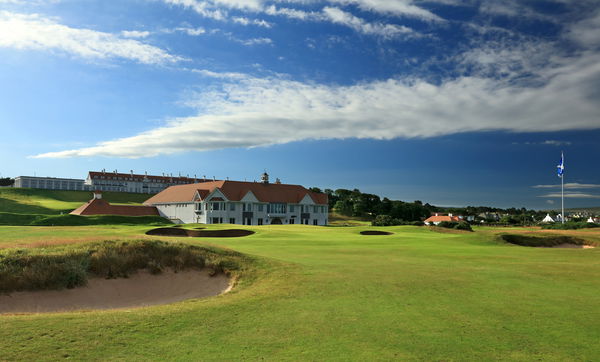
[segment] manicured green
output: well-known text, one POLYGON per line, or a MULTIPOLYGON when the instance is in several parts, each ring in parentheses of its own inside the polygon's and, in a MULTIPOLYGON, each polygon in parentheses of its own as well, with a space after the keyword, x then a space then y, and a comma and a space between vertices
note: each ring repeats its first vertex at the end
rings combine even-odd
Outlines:
MULTIPOLYGON (((50 314, 0 316, 0 359, 45 360, 69 358, 80 360, 484 360, 597 360, 600 355, 600 278, 600 249, 555 249, 522 247, 503 242, 496 236, 499 230, 475 228, 475 232, 437 232, 425 227, 316 227, 300 225, 249 227, 257 234, 240 238, 175 238, 167 240, 197 245, 216 245, 257 257, 254 271, 240 274, 239 285, 229 294, 217 297, 138 309, 50 314), (388 236, 361 236, 359 231, 375 229, 394 232, 388 236)), ((22 232, 26 240, 41 239, 54 230, 70 242, 75 232, 68 228, 0 227, 0 238, 22 232)), ((89 233, 97 227, 96 237, 118 235, 138 239, 151 226, 73 227, 89 233)), ((539 230, 501 228, 503 232, 535 232, 539 230)), ((19 243, 12 236, 4 245, 19 243)), ((215 225, 208 228, 228 228, 232 225, 215 225)))
MULTIPOLYGON (((56 214, 67 213, 77 208, 92 198, 92 193, 88 191, 69 191, 49 190, 22 188, 0 188, 0 212, 23 214, 56 214)), ((109 202, 115 204, 122 204, 137 205, 141 204, 151 196, 146 194, 111 192, 103 192, 103 198, 109 202)))

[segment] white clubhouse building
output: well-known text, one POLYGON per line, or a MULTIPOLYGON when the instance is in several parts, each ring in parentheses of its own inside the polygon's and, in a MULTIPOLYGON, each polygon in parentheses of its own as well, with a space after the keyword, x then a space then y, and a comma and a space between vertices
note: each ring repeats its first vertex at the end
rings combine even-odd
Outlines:
POLYGON ((182 185, 172 186, 148 199, 144 204, 156 207, 160 215, 171 220, 176 223, 192 223, 213 224, 224 223, 250 225, 285 224, 328 225, 328 200, 326 194, 313 192, 299 185, 292 185, 277 183, 269 183, 266 172, 260 182, 222 181, 212 181, 182 185))

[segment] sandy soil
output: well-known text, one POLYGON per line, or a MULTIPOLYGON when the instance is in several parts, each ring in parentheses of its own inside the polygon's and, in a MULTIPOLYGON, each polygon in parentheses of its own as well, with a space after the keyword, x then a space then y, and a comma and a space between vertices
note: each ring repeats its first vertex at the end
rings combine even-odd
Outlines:
POLYGON ((225 275, 221 274, 211 277, 208 270, 189 270, 176 273, 172 272, 165 272, 155 276, 143 271, 133 275, 126 279, 104 279, 98 278, 90 279, 86 287, 56 291, 14 292, 8 295, 0 295, 0 313, 29 313, 100 309, 128 308, 171 303, 188 299, 213 296, 226 292, 230 289, 230 281, 225 275))
POLYGON ((579 245, 564 243, 565 244, 561 244, 550 247, 553 248, 571 248, 586 249, 595 248, 594 246, 588 245, 579 245))

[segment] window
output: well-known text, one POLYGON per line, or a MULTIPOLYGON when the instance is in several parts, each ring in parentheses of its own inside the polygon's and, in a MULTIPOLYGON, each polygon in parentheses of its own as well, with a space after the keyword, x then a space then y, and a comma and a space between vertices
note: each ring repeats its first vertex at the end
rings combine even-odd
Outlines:
POLYGON ((212 223, 214 224, 218 224, 220 223, 220 219, 222 218, 214 217, 212 219, 212 223))
POLYGON ((316 219, 313 220, 313 225, 317 226, 318 224, 318 220, 316 219))
POLYGON ((263 219, 262 218, 258 218, 258 225, 263 225, 263 219))
POLYGON ((283 203, 270 203, 268 206, 268 211, 269 213, 278 214, 282 214, 286 213, 286 208, 287 204, 283 203))
POLYGON ((294 219, 290 219, 289 222, 289 224, 294 224, 295 222, 295 220, 294 219))
POLYGON ((289 210, 291 213, 295 212, 295 206, 293 205, 289 205, 289 210))
POLYGON ((211 202, 211 211, 219 211, 221 209, 220 204, 219 202, 211 202))
MULTIPOLYGON (((258 212, 263 212, 263 204, 258 204, 258 212)), ((260 223, 259 225, 261 225, 260 223)))
POLYGON ((243 211, 250 212, 252 211, 252 204, 250 203, 245 203, 243 208, 243 211))
POLYGON ((230 218, 229 221, 230 224, 235 224, 235 218, 230 218))
MULTIPOLYGON (((236 207, 236 204, 234 203, 230 203, 230 211, 235 211, 236 207)), ((231 222, 234 223, 236 222, 231 222)), ((233 220, 235 220, 234 218, 233 220)))

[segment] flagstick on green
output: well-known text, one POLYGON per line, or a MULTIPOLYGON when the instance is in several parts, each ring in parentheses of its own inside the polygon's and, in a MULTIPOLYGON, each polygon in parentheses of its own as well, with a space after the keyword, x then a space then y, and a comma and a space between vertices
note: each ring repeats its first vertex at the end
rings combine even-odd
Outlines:
POLYGON ((557 167, 557 173, 558 175, 561 179, 561 220, 564 225, 565 220, 564 205, 564 155, 562 151, 561 152, 561 157, 559 165, 557 167))

